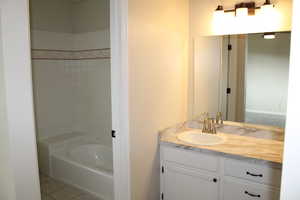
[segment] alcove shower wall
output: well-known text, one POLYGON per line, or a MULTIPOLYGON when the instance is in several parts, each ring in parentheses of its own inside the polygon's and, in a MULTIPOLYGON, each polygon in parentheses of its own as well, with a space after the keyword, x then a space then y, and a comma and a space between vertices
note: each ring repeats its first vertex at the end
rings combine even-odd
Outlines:
POLYGON ((110 87, 110 54, 109 29, 107 25, 108 18, 104 20, 106 24, 102 26, 91 23, 93 17, 90 13, 90 8, 99 6, 100 1, 88 0, 83 2, 66 0, 58 1, 33 0, 31 3, 31 27, 33 78, 35 106, 37 125, 38 140, 41 140, 67 133, 81 132, 85 134, 89 134, 101 138, 101 142, 105 145, 111 146, 111 136, 110 138, 111 124, 110 87), (54 11, 48 8, 57 8, 52 18, 47 17, 54 11), (42 9, 47 5, 47 9, 42 9))

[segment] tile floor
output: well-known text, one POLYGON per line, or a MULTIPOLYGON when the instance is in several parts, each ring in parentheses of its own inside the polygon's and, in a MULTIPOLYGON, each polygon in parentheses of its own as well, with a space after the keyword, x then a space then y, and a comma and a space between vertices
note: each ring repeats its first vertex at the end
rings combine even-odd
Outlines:
POLYGON ((79 189, 61 182, 42 174, 40 174, 41 191, 42 195, 42 200, 103 200, 79 189))

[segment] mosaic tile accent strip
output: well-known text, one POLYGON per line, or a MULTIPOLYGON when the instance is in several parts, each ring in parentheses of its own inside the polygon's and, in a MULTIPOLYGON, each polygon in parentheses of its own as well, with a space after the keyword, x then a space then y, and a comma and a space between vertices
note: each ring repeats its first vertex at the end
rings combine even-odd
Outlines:
POLYGON ((105 48, 101 49, 97 49, 79 50, 61 50, 41 49, 32 49, 32 59, 37 60, 82 60, 103 59, 110 59, 110 48, 105 48))

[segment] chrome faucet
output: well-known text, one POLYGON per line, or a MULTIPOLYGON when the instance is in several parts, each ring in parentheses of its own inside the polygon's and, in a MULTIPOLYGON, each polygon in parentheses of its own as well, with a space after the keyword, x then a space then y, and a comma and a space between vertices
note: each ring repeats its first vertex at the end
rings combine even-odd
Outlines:
POLYGON ((205 118, 203 124, 202 131, 203 133, 216 134, 216 131, 215 122, 214 118, 205 118))
POLYGON ((222 113, 220 112, 218 112, 216 116, 216 124, 223 124, 223 122, 222 113))

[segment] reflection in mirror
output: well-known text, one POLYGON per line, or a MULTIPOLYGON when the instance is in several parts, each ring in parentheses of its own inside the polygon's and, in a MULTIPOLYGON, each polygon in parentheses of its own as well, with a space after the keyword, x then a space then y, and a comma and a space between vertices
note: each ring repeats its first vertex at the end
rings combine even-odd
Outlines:
POLYGON ((285 126, 288 81, 290 42, 290 32, 276 33, 275 39, 265 39, 263 34, 236 35, 200 38, 194 41, 194 57, 193 114, 194 118, 204 112, 209 112, 214 115, 219 111, 222 111, 224 120, 266 125, 281 127, 285 126))

